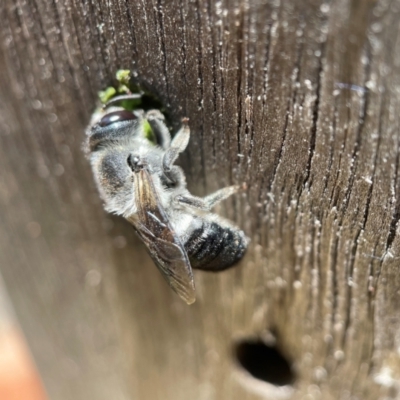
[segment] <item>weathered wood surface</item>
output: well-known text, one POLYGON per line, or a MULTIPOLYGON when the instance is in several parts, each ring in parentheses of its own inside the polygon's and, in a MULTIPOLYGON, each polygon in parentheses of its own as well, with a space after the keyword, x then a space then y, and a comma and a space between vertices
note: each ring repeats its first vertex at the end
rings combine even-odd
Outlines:
POLYGON ((267 331, 274 331, 280 351, 293 362, 297 373, 292 399, 362 399, 395 398, 400 395, 399 233, 400 199, 399 158, 400 62, 400 1, 320 1, 90 0, 2 0, 0 4, 0 268, 51 400, 117 400, 258 399, 239 379, 231 349, 237 339, 263 336, 267 331), (253 240, 250 250, 241 266, 217 275, 195 273, 199 300, 189 308, 168 289, 127 222, 104 214, 81 148, 84 130, 93 109, 97 91, 109 84, 117 68, 132 68, 140 82, 160 96, 176 119, 189 116, 192 133, 188 151, 180 158, 193 193, 202 195, 230 183, 247 182, 248 193, 226 202, 220 211, 237 222, 253 240))

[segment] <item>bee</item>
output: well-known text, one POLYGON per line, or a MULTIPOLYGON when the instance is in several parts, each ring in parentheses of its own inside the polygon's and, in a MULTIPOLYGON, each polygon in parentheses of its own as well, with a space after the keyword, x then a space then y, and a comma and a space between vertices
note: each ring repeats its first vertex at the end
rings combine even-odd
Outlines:
POLYGON ((183 170, 174 164, 180 153, 186 149, 191 135, 187 119, 183 119, 181 127, 172 139, 163 114, 155 109, 147 111, 139 110, 131 111, 113 104, 128 99, 136 99, 137 94, 115 96, 102 110, 95 112, 87 130, 86 148, 93 172, 95 181, 106 211, 123 217, 132 224, 154 262, 173 290, 188 304, 195 302, 195 287, 192 268, 210 271, 220 271, 230 267, 243 257, 249 241, 243 232, 229 221, 210 211, 214 206, 238 191, 238 186, 232 186, 221 189, 203 198, 192 195, 187 189, 186 180, 183 170))

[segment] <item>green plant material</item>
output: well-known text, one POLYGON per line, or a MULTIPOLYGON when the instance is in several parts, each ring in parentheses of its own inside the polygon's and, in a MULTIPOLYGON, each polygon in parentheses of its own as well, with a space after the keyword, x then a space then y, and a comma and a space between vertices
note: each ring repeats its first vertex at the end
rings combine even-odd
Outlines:
POLYGON ((140 99, 129 99, 127 100, 121 100, 120 104, 122 108, 129 111, 133 111, 138 109, 141 108, 142 102, 142 100, 140 99))
POLYGON ((146 120, 145 119, 143 126, 144 130, 144 134, 145 138, 151 142, 151 143, 156 144, 157 142, 155 135, 148 121, 146 120))
POLYGON ((131 71, 129 70, 118 70, 116 73, 116 80, 119 82, 117 90, 119 94, 127 94, 132 93, 129 86, 130 85, 131 77, 131 71))
MULTIPOLYGON (((110 86, 103 91, 99 91, 98 96, 102 104, 106 104, 117 95, 125 94, 138 93, 140 92, 138 88, 134 85, 131 85, 131 70, 118 70, 116 73, 117 86, 115 87, 110 86)), ((131 111, 141 107, 141 99, 130 99, 128 100, 122 100, 120 104, 124 109, 131 111)))
POLYGON ((131 78, 131 71, 129 70, 118 70, 116 73, 116 78, 119 83, 123 85, 129 86, 129 85, 131 78))
POLYGON ((116 89, 113 87, 109 87, 104 90, 105 91, 100 91, 98 92, 98 96, 102 104, 106 104, 110 99, 114 97, 117 93, 116 89))
POLYGON ((118 94, 128 94, 132 93, 128 86, 120 84, 119 86, 118 84, 118 90, 117 88, 118 94))

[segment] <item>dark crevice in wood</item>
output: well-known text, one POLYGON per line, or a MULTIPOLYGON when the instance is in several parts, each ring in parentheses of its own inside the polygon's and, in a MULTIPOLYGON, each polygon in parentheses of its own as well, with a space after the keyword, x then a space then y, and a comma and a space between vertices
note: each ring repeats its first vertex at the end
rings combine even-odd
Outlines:
POLYGON ((321 54, 319 58, 319 64, 317 72, 316 98, 314 103, 313 112, 311 131, 311 135, 309 145, 309 156, 307 161, 305 177, 300 188, 300 196, 302 191, 307 185, 309 190, 311 186, 313 181, 309 181, 311 174, 311 167, 313 158, 315 151, 316 140, 317 130, 319 119, 319 110, 321 98, 321 94, 322 84, 321 84, 324 65, 325 49, 325 42, 323 42, 321 46, 321 54))
POLYGON ((243 109, 242 100, 246 95, 245 91, 242 87, 243 62, 244 34, 244 17, 242 12, 238 20, 237 35, 237 44, 236 48, 237 54, 237 66, 238 70, 237 77, 238 77, 236 98, 237 104, 237 111, 238 119, 236 135, 237 145, 237 150, 238 154, 241 154, 241 139, 240 134, 242 127, 242 115, 243 109), (241 94, 243 90, 243 95, 241 94))
POLYGON ((371 204, 372 194, 374 186, 374 181, 376 168, 379 149, 380 144, 380 140, 378 137, 378 139, 374 160, 373 165, 373 169, 372 174, 370 178, 371 179, 371 183, 369 185, 364 212, 362 226, 362 230, 365 230, 366 224, 368 220, 369 212, 371 204))
MULTIPOLYGON (((144 43, 146 47, 145 55, 146 53, 147 56, 151 54, 150 45, 150 38, 149 29, 150 25, 148 21, 148 17, 146 8, 145 4, 145 0, 142 0, 141 13, 142 14, 140 19, 143 23, 145 28, 146 36, 145 40, 142 40, 141 42, 142 46, 144 43)), ((154 31, 155 36, 157 36, 157 30, 154 31)), ((138 38, 140 44, 140 34, 138 38)))
MULTIPOLYGON (((249 63, 249 90, 251 90, 251 114, 249 118, 248 125, 250 125, 249 134, 249 147, 247 157, 250 162, 248 165, 246 174, 247 178, 250 171, 254 146, 255 127, 254 126, 254 104, 256 100, 255 96, 257 92, 255 86, 255 52, 256 54, 255 47, 252 47, 249 52, 250 56, 254 56, 254 57, 249 63)), ((254 35, 251 33, 256 30, 255 22, 249 17, 249 31, 248 38, 249 46, 252 45, 254 46, 255 41, 254 35)))
MULTIPOLYGON (((213 110, 215 114, 217 111, 217 101, 218 97, 217 84, 217 74, 216 70, 217 68, 216 49, 216 45, 214 42, 211 50, 212 60, 212 74, 213 96, 213 110)), ((212 11, 210 0, 208 0, 206 4, 207 4, 207 8, 208 18, 210 25, 210 26, 214 26, 213 16, 212 11)), ((221 34, 221 29, 219 29, 220 36, 218 41, 222 41, 221 34)), ((221 59, 220 58, 219 63, 221 63, 221 59)), ((214 150, 215 152, 215 147, 214 150)))
POLYGON ((338 253, 339 241, 341 234, 340 226, 339 231, 336 237, 335 235, 333 248, 331 250, 331 259, 330 268, 332 275, 332 280, 331 284, 332 286, 332 293, 331 322, 331 326, 332 336, 334 335, 335 321, 338 308, 338 297, 339 293, 337 272, 337 263, 338 253))
MULTIPOLYGON (((243 36, 245 40, 243 44, 245 69, 246 74, 244 104, 244 116, 245 120, 244 129, 244 147, 247 151, 246 158, 248 160, 247 169, 251 163, 252 143, 252 138, 254 134, 253 119, 254 91, 253 85, 254 77, 254 60, 252 60, 252 55, 254 54, 254 50, 252 46, 254 43, 251 39, 251 35, 252 25, 250 16, 248 12, 246 12, 245 19, 243 15, 243 36)), ((237 162, 240 167, 244 166, 245 169, 246 167, 244 158, 237 157, 237 162)), ((248 11, 248 4, 246 3, 244 10, 248 11)))
POLYGON ((368 190, 366 202, 365 210, 363 218, 363 230, 365 230, 368 219, 371 202, 372 194, 374 186, 375 180, 375 175, 377 167, 379 152, 381 144, 383 132, 383 128, 382 125, 384 118, 383 114, 386 109, 386 95, 384 92, 382 95, 380 110, 379 113, 378 130, 377 134, 378 134, 377 142, 375 152, 373 164, 371 177, 370 178, 371 182, 368 190))
POLYGON ((164 15, 163 9, 162 0, 157 0, 157 10, 156 14, 159 27, 159 35, 158 39, 160 44, 161 52, 163 63, 163 69, 166 88, 167 107, 170 107, 170 103, 171 99, 170 97, 168 77, 169 76, 168 72, 168 68, 167 55, 165 43, 164 15))
POLYGON ((322 216, 314 221, 314 227, 316 224, 316 267, 319 279, 318 284, 318 292, 316 297, 318 298, 318 306, 317 304, 319 314, 316 318, 320 321, 322 321, 324 314, 324 303, 326 294, 325 290, 328 284, 327 279, 328 274, 326 273, 329 271, 324 271, 325 259, 322 259, 322 242, 321 238, 322 230, 323 226, 321 222, 322 220, 322 216))
MULTIPOLYGON (((329 156, 327 169, 326 173, 326 177, 324 183, 324 187, 322 193, 325 194, 328 188, 329 178, 330 180, 332 166, 333 164, 334 148, 334 144, 336 135, 337 121, 337 96, 335 96, 333 100, 332 124, 331 134, 329 140, 329 156)), ((333 192, 333 188, 331 194, 331 196, 332 196, 333 192)), ((332 202, 332 197, 330 199, 332 202)), ((337 180, 337 176, 336 174, 336 178, 337 180)))
MULTIPOLYGON (((313 183, 309 181, 311 174, 311 169, 313 157, 314 157, 316 142, 317 129, 319 121, 319 110, 321 98, 322 82, 322 76, 324 69, 324 62, 326 43, 325 33, 320 36, 320 55, 318 59, 318 68, 316 72, 317 81, 316 90, 316 96, 313 108, 312 124, 310 132, 311 134, 309 144, 309 153, 303 180, 299 179, 297 191, 298 191, 296 209, 298 209, 303 191, 308 185, 308 191, 313 183)), ((326 16, 321 17, 321 32, 325 31, 322 27, 327 27, 328 20, 326 16)))
MULTIPOLYGON (((330 202, 331 207, 337 207, 338 205, 341 190, 342 189, 338 188, 337 183, 340 177, 342 169, 341 170, 344 151, 346 145, 349 133, 348 123, 343 128, 344 136, 342 145, 339 154, 338 166, 334 182, 333 183, 331 192, 330 197, 331 201, 330 202)), ((350 116, 350 108, 347 108, 347 121, 350 121, 351 117, 350 116)))
MULTIPOLYGON (((220 85, 220 93, 218 93, 218 89, 216 85, 213 92, 213 100, 215 107, 215 112, 217 109, 217 97, 221 98, 220 99, 221 115, 223 116, 225 112, 225 85, 224 72, 225 68, 224 59, 225 54, 222 48, 222 26, 218 30, 217 43, 214 42, 215 36, 212 37, 213 41, 212 51, 213 63, 216 63, 213 66, 213 84, 217 84, 217 74, 219 71, 220 85), (217 66, 220 68, 218 72, 217 66)), ((220 121, 222 133, 223 143, 228 142, 228 148, 230 148, 230 137, 229 132, 226 132, 224 118, 222 118, 218 115, 216 115, 216 119, 220 121)), ((214 20, 212 10, 212 4, 211 0, 207 0, 207 9, 209 13, 209 19, 212 26, 215 26, 216 21, 214 20)), ((230 171, 229 182, 232 182, 232 174, 230 171)), ((215 149, 215 139, 213 142, 213 149, 215 149)), ((214 124, 213 126, 214 130, 215 128, 214 124)))
MULTIPOLYGON (((371 203, 372 194, 374 185, 374 181, 372 179, 372 183, 369 186, 367 196, 365 208, 363 218, 363 225, 362 230, 365 230, 365 227, 368 219, 369 211, 371 203)), ((375 158, 375 163, 376 161, 376 156, 375 158)))
POLYGON ((132 56, 132 64, 136 67, 137 48, 137 44, 135 30, 135 25, 134 25, 132 13, 129 4, 129 0, 125 0, 125 10, 127 18, 129 31, 131 40, 132 56))
MULTIPOLYGON (((186 50, 187 44, 186 29, 184 14, 184 5, 182 1, 183 0, 181 0, 180 15, 181 22, 182 28, 182 37, 181 48, 183 60, 183 69, 182 73, 185 86, 186 91, 189 87, 187 80, 187 55, 186 50)), ((183 116, 187 118, 187 99, 185 96, 184 103, 183 116)))
MULTIPOLYGON (((285 116, 285 120, 283 129, 283 133, 281 137, 281 141, 277 155, 274 162, 272 176, 268 185, 267 190, 267 194, 274 185, 276 178, 277 171, 282 160, 283 151, 284 151, 288 128, 291 115, 294 112, 293 107, 296 101, 297 91, 296 85, 299 81, 299 79, 301 72, 301 63, 303 48, 303 41, 301 40, 298 47, 296 54, 296 60, 294 64, 295 78, 293 84, 293 93, 291 97, 288 97, 285 116)), ((284 190, 284 184, 281 188, 281 190, 284 190)), ((287 201, 290 201, 289 197, 287 201)))
MULTIPOLYGON (((213 168, 218 164, 217 158, 216 137, 223 132, 217 132, 218 129, 216 127, 219 117, 217 114, 217 101, 218 97, 217 82, 217 59, 216 52, 217 54, 218 43, 222 41, 221 34, 221 28, 217 30, 219 36, 215 42, 215 32, 214 34, 215 26, 212 11, 212 6, 210 0, 207 0, 204 5, 206 13, 207 20, 207 24, 209 25, 212 46, 209 50, 212 61, 211 69, 212 91, 213 95, 212 96, 213 117, 211 123, 212 142, 211 143, 212 150, 213 168)), ((218 62, 221 63, 221 58, 218 62)))
MULTIPOLYGON (((263 111, 262 116, 264 119, 264 110, 267 110, 268 108, 266 105, 267 94, 269 81, 270 58, 271 44, 271 31, 274 24, 274 22, 267 21, 267 28, 265 48, 265 58, 263 66, 263 79, 264 81, 262 95, 262 107, 263 111)), ((265 140, 265 138, 262 143, 263 145, 265 140)))
MULTIPOLYGON (((346 125, 342 128, 344 134, 343 141, 338 157, 338 165, 337 170, 332 187, 330 195, 330 208, 334 208, 338 207, 338 203, 340 194, 340 190, 338 187, 338 180, 339 180, 342 169, 342 162, 344 151, 348 136, 349 131, 348 129, 348 125, 346 125)), ((347 113, 347 119, 349 122, 350 118, 350 111, 348 108, 347 113)))
MULTIPOLYGON (((366 91, 362 91, 363 95, 361 98, 362 103, 355 140, 354 146, 351 157, 352 161, 353 161, 350 166, 349 178, 346 190, 344 197, 344 201, 343 210, 347 210, 348 206, 351 196, 353 186, 356 178, 356 174, 358 162, 358 153, 362 142, 365 125, 365 123, 367 116, 367 112, 369 105, 369 90, 364 90, 366 91)), ((366 84, 371 78, 371 70, 372 58, 370 46, 368 43, 365 45, 365 49, 364 53, 367 60, 365 64, 365 70, 363 87, 367 88, 366 84)))
POLYGON ((354 283, 353 278, 354 266, 359 242, 358 241, 360 236, 364 229, 359 229, 356 234, 354 239, 350 253, 349 264, 348 270, 346 274, 346 303, 347 305, 346 310, 346 314, 344 320, 344 326, 341 345, 343 349, 346 342, 347 333, 350 325, 351 319, 351 312, 353 308, 352 305, 352 290, 354 283))
POLYGON ((275 181, 278 168, 282 160, 282 156, 285 145, 289 123, 290 115, 290 111, 292 104, 293 99, 292 98, 288 98, 285 116, 285 120, 281 140, 275 161, 273 167, 273 171, 272 176, 267 188, 267 192, 268 194, 271 190, 275 181))
MULTIPOLYGON (((315 226, 311 226, 308 234, 306 235, 310 237, 310 244, 308 252, 309 262, 309 271, 308 275, 310 278, 310 282, 309 289, 307 295, 307 311, 306 315, 311 315, 313 309, 319 305, 315 303, 314 292, 315 288, 314 285, 314 281, 315 277, 313 273, 313 266, 315 266, 314 254, 315 234, 315 226)), ((295 279, 299 281, 301 271, 299 268, 298 274, 295 273, 295 279)), ((299 265, 305 265, 302 261, 299 265)))
MULTIPOLYGON (((217 156, 216 141, 216 135, 214 134, 216 131, 216 120, 220 119, 217 113, 218 92, 217 87, 217 59, 216 54, 218 45, 214 41, 214 35, 213 37, 213 43, 211 48, 212 66, 212 75, 213 95, 212 99, 213 109, 212 130, 212 146, 213 162, 213 166, 217 166, 217 162, 216 158, 217 156)), ((210 26, 214 26, 214 22, 213 17, 211 4, 210 0, 207 0, 206 4, 206 8, 209 22, 210 26)), ((219 43, 222 39, 220 36, 218 40, 219 43)), ((222 59, 219 60, 219 65, 221 65, 222 59)), ((219 33, 221 37, 221 29, 219 29, 219 33)))
MULTIPOLYGON (((273 21, 266 25, 268 26, 266 38, 265 54, 265 58, 263 66, 263 88, 261 96, 262 100, 262 113, 261 118, 264 123, 265 117, 265 110, 267 110, 266 101, 268 88, 269 76, 270 49, 271 47, 271 32, 273 25, 273 21)), ((265 199, 265 195, 268 195, 269 190, 265 188, 266 175, 262 168, 261 162, 258 168, 259 172, 258 176, 260 181, 259 186, 259 191, 257 201, 262 204, 263 199, 265 199)), ((264 135, 261 141, 260 149, 258 157, 259 161, 263 159, 263 154, 265 150, 265 143, 267 139, 267 135, 264 135)), ((257 231, 259 228, 257 225, 257 231)), ((257 220, 260 221, 260 219, 257 220)))
POLYGON ((203 83, 204 85, 203 74, 203 64, 202 60, 203 54, 202 34, 201 11, 200 1, 196 0, 196 16, 198 32, 198 46, 197 57, 198 83, 197 87, 199 88, 200 92, 197 103, 202 115, 198 125, 200 134, 200 140, 201 146, 200 146, 203 180, 204 187, 203 188, 204 192, 207 187, 207 183, 205 170, 204 143, 204 109, 203 105, 204 93, 203 83))

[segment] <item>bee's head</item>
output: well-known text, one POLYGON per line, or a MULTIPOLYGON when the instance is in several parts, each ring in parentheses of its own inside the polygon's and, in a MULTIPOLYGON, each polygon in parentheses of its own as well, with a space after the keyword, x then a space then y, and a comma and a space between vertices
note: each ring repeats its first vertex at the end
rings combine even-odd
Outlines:
POLYGON ((144 116, 144 112, 141 110, 130 111, 119 107, 109 107, 111 108, 101 109, 94 113, 89 129, 87 130, 88 142, 88 150, 92 152, 108 143, 117 141, 125 138, 134 136, 148 141, 153 144, 156 144, 156 138, 150 125, 144 116))

